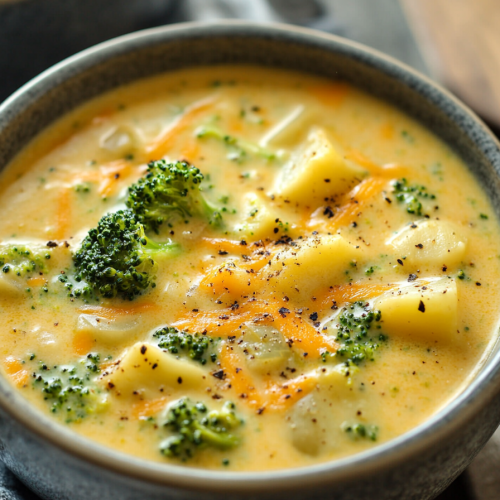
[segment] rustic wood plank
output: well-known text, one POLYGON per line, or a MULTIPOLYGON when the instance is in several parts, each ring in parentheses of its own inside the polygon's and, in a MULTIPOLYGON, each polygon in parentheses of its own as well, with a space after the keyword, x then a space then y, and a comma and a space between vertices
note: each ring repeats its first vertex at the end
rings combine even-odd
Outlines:
POLYGON ((433 76, 454 92, 482 116, 496 125, 500 124, 500 5, 497 0, 401 0, 412 28, 433 76))

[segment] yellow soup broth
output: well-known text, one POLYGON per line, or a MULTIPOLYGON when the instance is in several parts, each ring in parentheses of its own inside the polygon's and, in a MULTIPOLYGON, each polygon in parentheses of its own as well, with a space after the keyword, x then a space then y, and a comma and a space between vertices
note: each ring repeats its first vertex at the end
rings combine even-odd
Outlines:
POLYGON ((109 447, 150 460, 223 470, 264 470, 304 466, 357 453, 407 432, 443 408, 470 381, 496 338, 500 293, 499 234, 497 221, 487 197, 457 155, 423 127, 393 107, 347 85, 293 72, 240 66, 189 69, 155 77, 119 88, 74 110, 38 136, 1 174, 0 279, 0 360, 7 378, 34 406, 76 432, 109 447), (129 251, 113 233, 118 220, 143 233, 129 240, 143 258, 129 259, 126 271, 116 268, 112 251, 122 260, 129 251), (102 217, 115 225, 97 226, 102 217))

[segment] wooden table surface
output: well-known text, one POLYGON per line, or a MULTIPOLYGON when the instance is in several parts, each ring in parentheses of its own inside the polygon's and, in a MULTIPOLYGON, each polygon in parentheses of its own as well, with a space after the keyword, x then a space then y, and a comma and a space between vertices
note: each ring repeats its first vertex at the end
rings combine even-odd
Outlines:
POLYGON ((432 76, 454 92, 488 122, 500 128, 500 0, 401 0, 409 22, 432 76))

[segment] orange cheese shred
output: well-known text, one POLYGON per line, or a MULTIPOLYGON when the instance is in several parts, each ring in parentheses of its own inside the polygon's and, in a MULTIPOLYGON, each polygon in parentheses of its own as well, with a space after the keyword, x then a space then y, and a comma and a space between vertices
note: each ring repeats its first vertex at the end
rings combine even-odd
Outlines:
POLYGON ((18 387, 22 387, 28 384, 29 379, 29 375, 28 371, 24 368, 22 363, 11 355, 4 360, 4 369, 14 385, 18 387))
POLYGON ((312 391, 315 387, 317 383, 316 377, 312 376, 303 375, 279 385, 273 384, 269 384, 266 390, 266 398, 269 410, 283 410, 290 407, 312 391))
POLYGON ((154 311, 158 311, 159 307, 157 304, 146 302, 139 302, 124 306, 85 306, 78 308, 78 312, 86 314, 93 314, 97 316, 112 320, 129 315, 136 315, 143 314, 154 311))
POLYGON ((214 98, 209 98, 195 103, 186 110, 182 116, 178 119, 155 141, 149 145, 146 149, 149 161, 156 160, 162 158, 174 144, 178 136, 189 127, 193 125, 194 120, 202 115, 207 111, 213 108, 215 102, 214 98))
POLYGON ((232 350, 230 346, 224 345, 221 350, 218 357, 221 368, 224 372, 231 386, 231 390, 241 399, 245 401, 250 407, 262 407, 264 402, 261 395, 257 390, 256 384, 249 373, 249 369, 247 368, 245 359, 237 351, 232 350))
POLYGON ((95 340, 91 334, 87 332, 76 332, 73 338, 72 343, 72 347, 74 352, 78 355, 82 356, 87 354, 92 351, 95 343, 95 340))
POLYGON ((69 230, 71 219, 71 213, 72 191, 68 188, 61 189, 61 191, 56 204, 55 221, 56 221, 53 239, 61 240, 69 237, 69 230))
POLYGON ((349 160, 361 166, 369 171, 372 176, 395 178, 403 176, 407 173, 407 168, 397 164, 388 164, 383 166, 379 165, 357 150, 352 149, 347 151, 344 156, 346 160, 349 160))
POLYGON ((247 253, 247 246, 239 241, 231 240, 220 238, 207 238, 205 237, 201 239, 202 244, 217 251, 232 253, 247 253))
POLYGON ((310 91, 323 105, 336 107, 340 106, 344 101, 351 90, 350 86, 347 83, 340 82, 318 85, 310 88, 310 91))
POLYGON ((330 307, 335 304, 337 307, 341 307, 346 304, 361 300, 365 300, 382 295, 384 293, 397 287, 399 285, 367 283, 349 283, 351 284, 340 285, 332 287, 327 290, 316 295, 315 307, 319 309, 325 309, 330 307))
POLYGON ((379 177, 370 177, 362 182, 352 190, 348 197, 348 201, 343 205, 329 222, 329 226, 333 229, 347 226, 354 222, 358 215, 362 210, 365 204, 375 196, 381 193, 387 182, 387 180, 379 177))
POLYGON ((164 409, 168 402, 168 400, 165 396, 154 400, 146 400, 140 401, 134 404, 132 408, 131 414, 133 419, 138 420, 141 418, 152 416, 164 409))
POLYGON ((28 279, 27 281, 27 285, 31 287, 36 287, 45 285, 47 283, 47 279, 43 277, 37 276, 39 277, 33 277, 28 279))

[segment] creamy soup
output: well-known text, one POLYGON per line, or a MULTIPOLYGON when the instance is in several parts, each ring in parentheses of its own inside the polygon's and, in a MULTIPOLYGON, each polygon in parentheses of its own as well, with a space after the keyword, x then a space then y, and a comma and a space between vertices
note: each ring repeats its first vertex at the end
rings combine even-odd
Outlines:
POLYGON ((454 152, 420 125, 396 109, 349 86, 298 73, 248 67, 210 67, 170 73, 125 86, 83 105, 40 134, 1 174, 0 277, 1 365, 10 382, 38 409, 74 431, 108 447, 149 460, 224 470, 260 470, 304 466, 360 452, 403 434, 438 412, 469 383, 496 338, 500 297, 500 241, 497 221, 486 195, 454 152))

